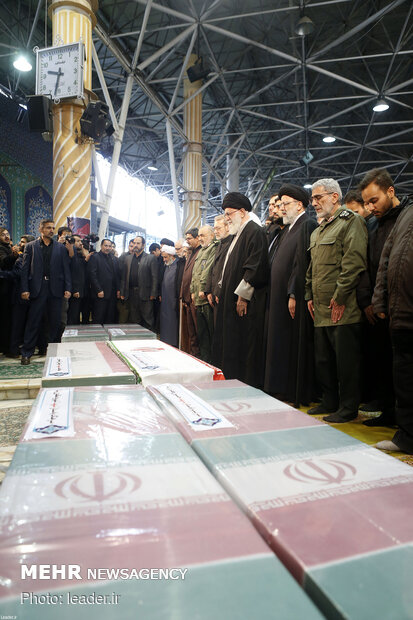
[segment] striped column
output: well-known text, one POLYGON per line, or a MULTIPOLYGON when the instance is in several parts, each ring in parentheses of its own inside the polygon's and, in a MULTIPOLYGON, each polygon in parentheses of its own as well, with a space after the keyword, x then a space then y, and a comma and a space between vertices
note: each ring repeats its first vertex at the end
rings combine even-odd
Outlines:
POLYGON ((69 216, 90 218, 91 200, 90 182, 92 153, 91 142, 80 140, 80 126, 79 121, 90 98, 92 82, 92 29, 96 23, 95 12, 99 6, 97 0, 53 0, 49 9, 52 21, 53 45, 73 43, 81 40, 85 47, 84 80, 85 100, 71 99, 54 106, 53 117, 54 134, 53 143, 53 209, 56 228, 65 225, 69 216))
MULTIPOLYGON (((184 145, 184 158, 183 177, 184 187, 188 190, 185 199, 185 216, 183 226, 183 232, 191 228, 200 226, 201 220, 201 215, 200 208, 203 202, 202 179, 202 94, 199 94, 186 104, 184 108, 184 131, 189 141, 184 145)), ((194 93, 202 86, 202 81, 191 83, 188 78, 184 78, 184 100, 188 99, 194 93)), ((192 54, 188 62, 188 66, 192 66, 197 59, 196 55, 192 54)))

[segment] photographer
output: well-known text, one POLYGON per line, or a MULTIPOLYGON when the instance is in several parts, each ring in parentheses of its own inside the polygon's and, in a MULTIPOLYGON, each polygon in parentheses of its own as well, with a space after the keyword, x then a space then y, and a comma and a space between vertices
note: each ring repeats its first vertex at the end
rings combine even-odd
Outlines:
POLYGON ((77 235, 73 235, 74 244, 72 245, 74 252, 73 257, 70 262, 70 266, 72 282, 72 295, 69 301, 69 305, 67 317, 67 325, 76 325, 80 324, 81 303, 86 293, 86 266, 89 255, 88 251, 84 248, 81 237, 77 235))
MULTIPOLYGON (((60 226, 57 232, 57 241, 65 246, 71 262, 74 255, 74 247, 73 249, 74 241, 70 228, 66 226, 60 226)), ((61 317, 60 332, 59 341, 67 324, 68 318, 68 308, 69 300, 64 298, 62 302, 61 317)))
POLYGON ((74 240, 70 228, 63 226, 59 227, 57 235, 58 235, 57 240, 60 243, 64 244, 68 252, 69 257, 73 259, 74 253, 74 248, 73 250, 74 240))

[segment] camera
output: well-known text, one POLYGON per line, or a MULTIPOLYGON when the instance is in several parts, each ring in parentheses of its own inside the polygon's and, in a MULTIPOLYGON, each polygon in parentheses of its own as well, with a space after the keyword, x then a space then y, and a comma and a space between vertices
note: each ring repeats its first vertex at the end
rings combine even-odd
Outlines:
POLYGON ((68 242, 70 244, 74 244, 75 242, 75 240, 73 236, 67 235, 65 237, 65 242, 68 242))
POLYGON ((82 240, 83 247, 89 252, 94 252, 95 250, 95 245, 99 240, 99 236, 96 234, 92 233, 90 234, 85 236, 82 240))

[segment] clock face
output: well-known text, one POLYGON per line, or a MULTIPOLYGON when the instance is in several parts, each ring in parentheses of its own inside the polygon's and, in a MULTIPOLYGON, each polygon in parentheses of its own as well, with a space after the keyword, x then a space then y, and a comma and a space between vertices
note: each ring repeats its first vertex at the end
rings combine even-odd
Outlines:
POLYGON ((83 97, 83 44, 79 42, 76 43, 42 49, 37 51, 36 94, 48 96, 55 100, 59 100, 63 98, 83 97))

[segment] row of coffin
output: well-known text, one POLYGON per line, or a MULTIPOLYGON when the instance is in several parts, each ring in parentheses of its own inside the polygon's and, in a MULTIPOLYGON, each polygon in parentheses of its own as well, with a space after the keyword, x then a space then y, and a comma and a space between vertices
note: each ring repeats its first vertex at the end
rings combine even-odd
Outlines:
POLYGON ((55 606, 20 603, 21 592, 55 592, 63 597, 57 617, 105 617, 139 618, 259 619, 366 618, 413 618, 412 570, 413 506, 413 472, 412 468, 238 381, 214 381, 219 372, 155 340, 105 343, 50 345, 43 382, 57 387, 41 389, 1 490, 1 612, 24 618, 57 618, 55 606), (98 580, 90 568, 125 569, 125 573, 145 569, 188 569, 184 579, 116 579, 98 580), (21 565, 80 565, 82 580, 21 580, 21 565), (68 593, 121 595, 115 611, 111 603, 80 606, 65 598, 68 593), (70 357, 69 374, 54 377, 52 359, 70 357), (138 375, 144 386, 132 385, 138 375))

